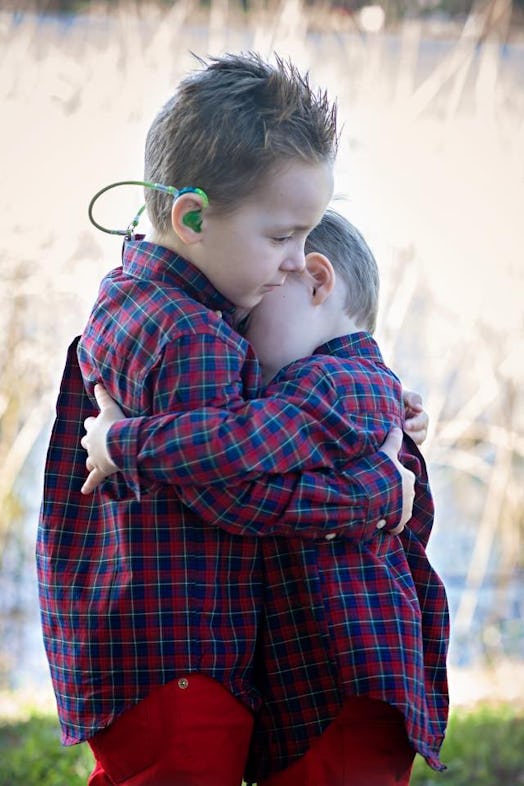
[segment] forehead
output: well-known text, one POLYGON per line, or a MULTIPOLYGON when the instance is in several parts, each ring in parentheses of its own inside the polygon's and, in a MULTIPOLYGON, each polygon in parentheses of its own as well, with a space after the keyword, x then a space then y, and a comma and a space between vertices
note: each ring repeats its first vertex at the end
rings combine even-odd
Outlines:
POLYGON ((272 221, 297 228, 309 229, 319 221, 333 193, 333 165, 327 161, 317 163, 294 161, 273 168, 260 185, 247 201, 249 206, 265 212, 272 221))

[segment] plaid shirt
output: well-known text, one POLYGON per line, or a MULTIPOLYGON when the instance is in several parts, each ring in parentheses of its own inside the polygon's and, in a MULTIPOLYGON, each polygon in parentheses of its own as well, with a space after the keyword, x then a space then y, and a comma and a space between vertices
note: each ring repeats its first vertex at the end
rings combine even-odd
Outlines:
MULTIPOLYGON (((424 460, 414 443, 406 436, 401 459, 417 476, 413 517, 399 537, 380 530, 359 542, 339 538, 314 544, 298 538, 273 538, 263 541, 265 600, 265 611, 262 624, 259 683, 264 702, 256 721, 251 774, 254 780, 286 766, 300 756, 338 713, 345 695, 364 695, 390 703, 403 713, 410 742, 434 769, 444 769, 438 757, 447 724, 448 702, 446 660, 449 637, 448 608, 444 585, 430 564, 425 551, 433 522, 433 504, 424 460)), ((266 391, 266 395, 286 396, 297 402, 304 391, 329 378, 330 394, 324 405, 351 412, 362 440, 354 445, 354 456, 375 451, 402 413, 401 389, 397 379, 384 364, 378 347, 371 337, 363 333, 330 341, 318 350, 313 360, 291 364, 266 391)))
MULTIPOLYGON (((249 775, 255 780, 286 766, 301 755, 339 712, 345 695, 364 695, 388 702, 403 712, 411 744, 436 769, 442 769, 438 754, 444 738, 448 707, 446 659, 449 636, 448 608, 443 584, 429 563, 425 550, 433 523, 433 505, 424 460, 414 443, 406 437, 401 460, 417 475, 413 517, 401 536, 390 536, 386 527, 348 528, 341 537, 313 540, 304 537, 266 538, 261 543, 264 566, 264 614, 262 619, 257 681, 264 703, 258 714, 249 775)), ((268 398, 284 399, 299 406, 306 396, 320 423, 327 417, 351 420, 352 445, 347 457, 374 456, 393 424, 400 424, 402 416, 401 387, 397 377, 384 365, 377 343, 365 333, 332 340, 318 350, 314 360, 292 363, 264 392, 268 398)), ((148 482, 155 478, 174 482, 182 476, 179 469, 171 464, 177 455, 176 428, 169 429, 170 418, 119 423, 112 435, 111 452, 123 461, 133 481, 148 482)), ((214 488, 178 489, 188 503, 208 521, 217 520, 217 509, 222 505, 221 524, 230 527, 245 520, 244 494, 251 495, 253 483, 221 490, 219 501, 214 488)))
MULTIPOLYGON (((198 493, 183 481, 179 490, 153 482, 139 495, 127 492, 125 473, 88 498, 79 494, 85 475, 85 454, 79 444, 85 416, 94 414, 92 387, 100 380, 128 415, 158 414, 206 407, 213 439, 217 438, 216 410, 232 404, 242 422, 244 399, 253 398, 259 387, 258 365, 249 346, 228 325, 233 308, 195 268, 166 249, 141 241, 125 246, 123 265, 106 276, 76 355, 76 342, 69 349, 47 457, 37 545, 37 561, 43 632, 65 745, 82 741, 110 723, 122 711, 179 674, 196 671, 212 676, 252 709, 259 707, 259 694, 254 687, 253 662, 262 598, 261 540, 252 534, 303 535, 313 541, 332 531, 364 536, 384 517, 394 527, 401 509, 401 484, 393 463, 383 454, 353 463, 347 475, 305 470, 342 463, 345 452, 332 438, 332 423, 328 424, 329 438, 322 441, 315 421, 287 402, 271 403, 268 419, 253 405, 254 427, 243 430, 243 451, 262 456, 258 471, 291 472, 250 479, 235 503, 235 514, 212 457, 202 457, 200 442, 205 440, 205 415, 197 418, 200 430, 195 442, 196 466, 203 481, 209 472, 215 513, 210 526, 198 510, 198 493), (194 511, 181 502, 181 493, 196 496, 194 511)), ((220 461, 239 463, 237 448, 231 443, 220 461)), ((168 445, 163 461, 174 462, 168 445)), ((193 473, 189 439, 187 465, 193 473)))

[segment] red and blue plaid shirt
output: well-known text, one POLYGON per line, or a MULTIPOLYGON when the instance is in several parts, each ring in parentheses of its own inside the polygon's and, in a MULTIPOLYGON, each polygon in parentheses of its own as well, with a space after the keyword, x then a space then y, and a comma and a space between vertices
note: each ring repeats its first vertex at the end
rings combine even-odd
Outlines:
MULTIPOLYGON (((253 661, 262 605, 263 569, 259 535, 302 535, 313 541, 332 531, 363 538, 384 517, 393 528, 401 515, 401 480, 392 462, 382 453, 352 463, 346 475, 316 469, 344 464, 351 423, 339 433, 340 446, 333 437, 334 421, 328 420, 324 440, 311 412, 284 401, 271 401, 266 418, 259 404, 245 404, 258 393, 259 370, 250 346, 228 326, 233 309, 198 270, 168 250, 145 242, 130 242, 124 250, 123 265, 104 278, 95 307, 77 349, 75 341, 69 350, 47 457, 37 545, 37 562, 43 632, 65 745, 87 739, 156 687, 188 672, 198 671, 216 679, 253 709, 261 702, 254 684, 253 661), (80 445, 84 417, 95 413, 92 388, 100 380, 129 416, 152 415, 207 407, 207 413, 183 421, 188 458, 179 489, 151 482, 140 494, 127 492, 125 472, 87 498, 79 492, 85 476, 85 454, 80 445), (256 455, 258 476, 248 478, 231 509, 231 488, 225 489, 221 474, 224 463, 239 469, 246 455, 248 469, 256 455), (192 486, 197 470, 213 498, 214 514, 211 526, 198 510, 198 493, 192 486), (226 436, 232 426, 220 410, 234 408, 242 435, 242 450, 226 436), (213 446, 224 437, 225 452, 218 458, 201 452, 206 440, 206 417, 213 446), (196 497, 193 511, 180 500, 196 497), (195 446, 196 462, 191 460, 191 444, 195 446), (197 423, 197 435, 188 436, 197 423)), ((174 462, 170 445, 159 464, 174 462)))
MULTIPOLYGON (((345 696, 363 695, 390 703, 402 712, 411 744, 434 768, 443 769, 438 755, 444 738, 448 712, 446 661, 449 638, 448 606, 444 586, 425 553, 433 522, 434 509, 424 460, 412 440, 406 437, 400 460, 416 474, 415 499, 412 518, 400 536, 393 536, 381 529, 360 540, 336 539, 314 543, 298 538, 273 538, 262 541, 264 564, 264 612, 261 628, 258 685, 264 700, 255 725, 251 776, 255 780, 297 759, 336 716, 345 696)), ((319 348, 313 358, 292 364, 265 390, 267 396, 284 396, 298 402, 304 391, 323 384, 324 406, 350 412, 361 438, 354 446, 354 456, 374 453, 402 412, 400 383, 384 364, 377 343, 364 332, 331 341, 319 348)))
MULTIPOLYGON (((256 680, 264 702, 257 716, 249 776, 255 780, 286 766, 301 755, 337 714, 346 695, 364 695, 390 703, 403 713, 409 738, 417 751, 436 769, 443 769, 438 756, 444 737, 448 711, 446 660, 449 638, 448 606, 444 586, 427 558, 426 548, 433 524, 433 504, 424 459, 412 441, 406 436, 401 459, 417 476, 413 516, 401 536, 391 536, 385 527, 349 528, 339 537, 313 540, 302 537, 272 537, 261 540, 264 569, 264 611, 261 623, 256 680)), ((318 350, 313 358, 289 365, 265 391, 265 397, 283 399, 297 406, 307 397, 309 410, 322 423, 326 418, 351 420, 352 446, 346 446, 348 459, 375 455, 392 425, 402 423, 401 384, 384 364, 377 343, 366 333, 331 340, 318 350)), ((177 443, 179 432, 171 418, 131 420, 114 426, 111 435, 111 454, 126 467, 133 484, 158 480, 180 482, 180 469, 172 465, 174 457, 184 457, 185 433, 177 443)), ((178 489, 186 501, 209 522, 216 521, 219 507, 222 525, 230 527, 245 518, 243 494, 252 495, 253 483, 220 490, 219 500, 214 487, 178 489)))

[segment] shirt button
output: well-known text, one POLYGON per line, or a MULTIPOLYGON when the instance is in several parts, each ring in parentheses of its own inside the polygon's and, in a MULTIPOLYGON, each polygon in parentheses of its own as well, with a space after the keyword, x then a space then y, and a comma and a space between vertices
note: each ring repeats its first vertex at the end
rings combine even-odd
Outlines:
POLYGON ((181 689, 187 689, 189 685, 189 682, 187 678, 180 678, 178 681, 178 687, 181 689))
POLYGON ((330 541, 336 537, 336 533, 330 533, 326 535, 325 536, 325 540, 330 541))
POLYGON ((221 310, 216 310, 215 313, 218 316, 216 317, 222 318, 223 316, 223 314, 221 310))
POLYGON ((376 528, 379 529, 383 529, 386 525, 387 521, 383 518, 381 518, 377 523, 376 528))

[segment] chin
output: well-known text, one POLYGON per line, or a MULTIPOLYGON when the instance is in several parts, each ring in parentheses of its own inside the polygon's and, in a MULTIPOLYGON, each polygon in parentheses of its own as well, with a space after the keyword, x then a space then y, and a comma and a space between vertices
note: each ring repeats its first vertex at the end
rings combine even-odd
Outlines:
POLYGON ((256 294, 258 295, 247 296, 243 298, 240 303, 240 300, 236 303, 237 307, 244 308, 249 311, 259 304, 263 298, 263 294, 256 294))

